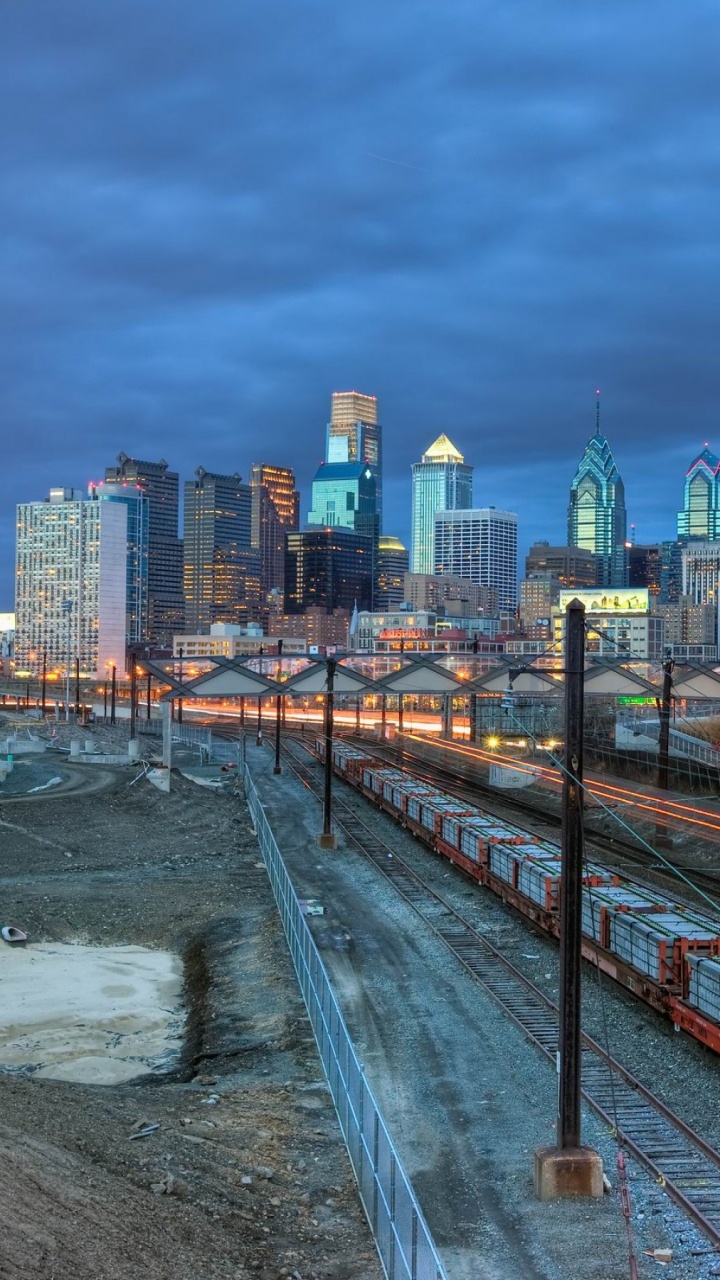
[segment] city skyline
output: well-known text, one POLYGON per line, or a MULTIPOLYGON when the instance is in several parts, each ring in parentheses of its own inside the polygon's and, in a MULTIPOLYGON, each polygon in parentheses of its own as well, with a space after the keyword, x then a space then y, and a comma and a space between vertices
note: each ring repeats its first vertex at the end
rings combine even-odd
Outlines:
MULTIPOLYGON (((580 437, 575 464, 567 462, 567 484, 563 475, 556 477, 557 503, 547 493, 547 503, 532 525, 525 515, 532 499, 532 484, 523 492, 515 487, 510 467, 492 496, 504 493, 509 497, 504 509, 514 509, 518 516, 518 564, 521 565, 528 550, 537 540, 559 545, 567 544, 567 500, 573 475, 577 473, 583 451, 580 437)), ((634 494, 655 490, 653 484, 642 484, 641 477, 630 474, 626 488, 627 536, 643 544, 674 540, 677 536, 678 512, 682 512, 689 473, 695 474, 697 461, 709 452, 707 440, 702 448, 686 451, 680 459, 672 477, 677 495, 676 505, 668 510, 659 509, 653 526, 643 526, 633 517, 638 508, 634 494)), ((18 502, 40 502, 40 496, 34 491, 15 495, 12 507, 13 516, 7 546, 0 545, 0 600, 11 612, 14 592, 15 512, 18 502)), ((391 510, 386 513, 386 533, 401 540, 410 550, 412 498, 411 461, 404 483, 401 477, 391 482, 398 494, 397 520, 391 510)), ((60 485, 83 489, 85 496, 101 481, 90 480, 78 485, 79 462, 66 460, 45 486, 45 492, 60 485)), ((321 449, 319 460, 304 482, 297 480, 300 496, 300 528, 306 527, 312 504, 312 482, 323 461, 321 449)), ((180 509, 179 532, 182 537, 183 486, 195 473, 198 464, 194 458, 187 472, 172 459, 170 463, 180 475, 180 509)), ((477 505, 493 505, 502 509, 500 501, 486 501, 485 468, 476 466, 477 505)), ((134 465, 156 467, 156 463, 146 464, 138 461, 138 455, 122 453, 123 465, 118 470, 134 476, 134 465)), ((254 467, 268 465, 254 461, 240 471, 244 483, 248 483, 254 467)), ((618 450, 610 439, 610 449, 615 459, 624 457, 622 441, 618 450)), ((96 474, 109 476, 117 470, 103 465, 94 469, 96 474)), ((321 443, 326 427, 316 423, 316 433, 321 443)), ((270 467, 284 467, 285 463, 276 459, 270 467)), ((118 448, 115 440, 109 448, 118 448)), ((621 462, 620 469, 625 472, 625 464, 621 462)), ((308 471, 301 463, 301 471, 308 471)), ((650 479, 646 471, 644 480, 650 479)))
POLYGON ((40 30, 27 6, 8 6, 0 17, 0 54, 7 105, 0 122, 7 180, 1 419, 9 446, 0 482, 1 600, 9 598, 15 501, 39 496, 55 483, 87 484, 122 447, 139 457, 165 457, 186 476, 199 462, 220 474, 266 459, 294 469, 304 495, 322 455, 330 389, 356 386, 378 395, 383 426, 385 529, 409 543, 404 501, 407 468, 424 440, 446 430, 478 468, 478 501, 518 510, 523 546, 542 536, 561 543, 569 475, 591 426, 590 394, 596 384, 605 391, 604 427, 628 489, 629 515, 644 542, 673 535, 670 514, 681 507, 681 476, 706 439, 719 451, 715 362, 718 277, 716 144, 720 94, 713 56, 720 34, 720 14, 658 4, 650 28, 638 3, 606 6, 592 16, 556 1, 518 17, 500 5, 482 14, 467 1, 389 11, 372 0, 363 7, 279 4, 272 13, 218 3, 212 15, 157 0, 139 27, 125 20, 122 5, 50 6, 40 30))

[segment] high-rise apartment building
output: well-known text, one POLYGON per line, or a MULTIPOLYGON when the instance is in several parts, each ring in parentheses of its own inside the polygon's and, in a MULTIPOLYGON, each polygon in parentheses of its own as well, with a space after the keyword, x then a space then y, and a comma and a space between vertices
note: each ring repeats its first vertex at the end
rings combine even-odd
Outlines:
POLYGON ((403 603, 405 575, 409 567, 409 554, 403 543, 394 536, 381 535, 379 539, 376 569, 376 584, 374 608, 378 610, 385 610, 394 608, 403 603))
POLYGON ((284 589, 285 532, 299 529, 300 496, 296 487, 294 473, 291 469, 263 464, 251 467, 250 486, 252 494, 251 539, 253 548, 260 556, 261 575, 263 595, 284 589))
POLYGON ((312 607, 322 607, 329 613, 339 608, 352 611, 357 602, 358 609, 371 609, 373 590, 374 546, 372 538, 339 526, 318 526, 286 534, 285 597, 285 614, 299 614, 312 607))
POLYGON ((332 393, 331 418, 327 428, 326 459, 327 463, 365 463, 370 466, 376 481, 376 504, 380 530, 382 530, 382 427, 378 422, 376 397, 352 391, 332 393))
POLYGON ((473 468, 465 463, 463 457, 445 434, 441 434, 422 456, 420 462, 412 465, 412 522, 410 567, 413 573, 435 574, 435 517, 437 512, 458 509, 469 509, 472 505, 472 484, 473 468))
POLYGON ((677 526, 678 538, 701 538, 710 542, 720 538, 720 460, 706 445, 690 466, 685 477, 683 510, 678 513, 677 526))
POLYGON ((167 461, 150 462, 133 458, 124 453, 119 453, 116 465, 105 469, 105 482, 139 488, 148 499, 148 600, 147 635, 151 644, 170 648, 173 634, 183 629, 183 556, 182 543, 178 536, 179 494, 179 474, 169 470, 167 461))
POLYGON ((530 575, 520 582, 520 594, 519 617, 524 631, 529 632, 541 625, 549 626, 553 608, 557 605, 563 585, 558 578, 546 573, 530 575))
POLYGON ((626 518, 624 487, 607 440, 600 432, 598 406, 595 435, 588 441, 571 485, 568 513, 568 542, 572 545, 591 551, 598 557, 598 585, 620 588, 627 585, 626 518))
POLYGON ((597 584, 598 563, 595 555, 591 552, 575 546, 551 546, 548 542, 541 541, 531 546, 525 561, 525 574, 527 579, 544 575, 558 580, 562 587, 591 587, 597 584))
POLYGON ((185 483, 184 520, 184 581, 186 632, 192 634, 206 633, 214 622, 227 622, 242 625, 259 620, 262 608, 259 553, 251 545, 252 497, 250 486, 242 483, 240 474, 224 475, 207 472, 201 466, 196 473, 197 479, 185 483))
POLYGON ((435 517, 435 574, 456 576, 493 589, 497 592, 500 611, 515 613, 517 606, 517 514, 490 508, 439 511, 435 517))
MULTIPOLYGON (((122 672, 125 667, 128 605, 128 503, 86 499, 80 489, 54 488, 46 501, 19 504, 17 511, 16 570, 16 622, 15 653, 18 667, 39 671, 45 653, 48 667, 72 673, 77 659, 81 671, 95 678, 105 678, 111 663, 122 672)), ((131 612, 140 613, 142 605, 131 602, 131 612)))

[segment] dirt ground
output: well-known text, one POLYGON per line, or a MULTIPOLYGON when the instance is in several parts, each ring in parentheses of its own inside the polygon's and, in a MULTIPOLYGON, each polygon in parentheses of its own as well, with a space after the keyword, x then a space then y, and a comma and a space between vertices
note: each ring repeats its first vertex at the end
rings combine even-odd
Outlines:
POLYGON ((210 793, 175 775, 169 797, 120 771, 103 792, 0 802, 0 914, 25 928, 33 940, 144 945, 171 949, 184 957, 189 1028, 182 1061, 174 1074, 113 1086, 86 1086, 0 1072, 0 1193, 4 1207, 0 1259, 1 1280, 170 1280, 300 1277, 304 1280, 379 1280, 380 1268, 356 1195, 355 1187, 243 799, 210 793), (160 1126, 144 1139, 129 1138, 145 1122, 160 1126))

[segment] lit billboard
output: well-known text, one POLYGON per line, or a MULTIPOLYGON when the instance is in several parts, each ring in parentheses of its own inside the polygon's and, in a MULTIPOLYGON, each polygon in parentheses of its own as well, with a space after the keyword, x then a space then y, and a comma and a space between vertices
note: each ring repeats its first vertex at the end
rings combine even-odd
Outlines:
POLYGON ((562 590, 559 594, 558 610, 564 613, 568 605, 573 599, 577 599, 584 605, 586 613, 595 615, 600 614, 629 613, 644 614, 649 612, 649 590, 645 588, 619 589, 607 588, 598 588, 591 590, 586 589, 578 590, 562 590))

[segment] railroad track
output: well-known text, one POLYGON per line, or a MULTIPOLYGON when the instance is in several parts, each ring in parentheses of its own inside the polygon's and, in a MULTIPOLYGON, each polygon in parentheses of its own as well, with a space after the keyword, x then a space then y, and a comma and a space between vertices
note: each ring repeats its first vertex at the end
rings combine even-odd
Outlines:
MULTIPOLYGON (((663 1189, 716 1247, 720 1247, 720 1153, 689 1127, 604 1050, 602 1046, 584 1034, 582 1061, 583 1097, 621 1143, 647 1169, 663 1189)), ((334 821, 347 840, 372 862, 403 899, 416 911, 444 945, 541 1052, 555 1065, 558 1046, 558 1007, 449 905, 336 794, 334 800, 334 821)), ((322 800, 322 777, 310 748, 295 742, 283 744, 282 755, 300 781, 317 797, 322 800)))
MULTIPOLYGON (((480 794, 489 811, 504 817, 520 813, 557 831, 561 826, 560 815, 541 805, 533 804, 518 797, 507 804, 498 803, 498 791, 474 773, 471 777, 433 762, 405 747, 400 750, 386 744, 378 750, 376 744, 369 745, 366 739, 348 736, 347 740, 356 746, 400 768, 409 768, 421 779, 442 785, 459 798, 471 798, 476 805, 480 794)), ((619 868, 631 862, 653 872, 677 890, 680 882, 678 877, 644 847, 619 837, 610 837, 585 823, 586 844, 599 851, 605 861, 609 860, 619 868)), ((690 874, 681 862, 675 864, 677 868, 707 893, 714 896, 720 903, 720 875, 693 868, 690 874)), ((689 896, 689 886, 683 883, 683 892, 689 896)), ((707 910, 707 904, 703 899, 703 905, 707 910)), ((696 900, 692 905, 699 906, 696 900)))

